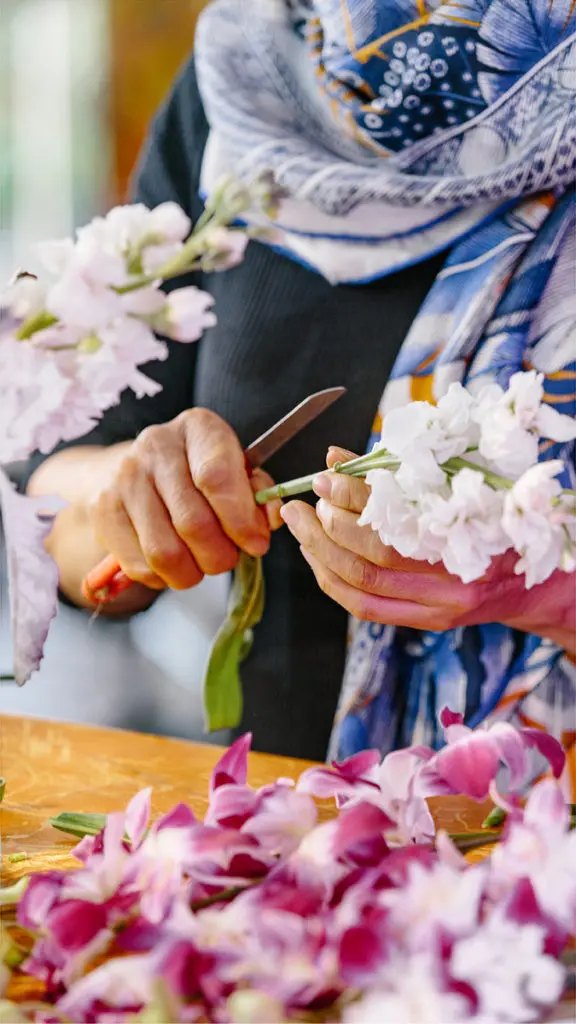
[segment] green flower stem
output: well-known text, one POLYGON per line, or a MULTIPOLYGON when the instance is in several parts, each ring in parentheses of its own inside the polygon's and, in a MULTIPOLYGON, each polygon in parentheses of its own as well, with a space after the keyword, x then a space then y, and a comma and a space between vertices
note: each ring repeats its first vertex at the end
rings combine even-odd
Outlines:
POLYGON ((498 843, 502 837, 501 833, 472 832, 470 833, 464 833, 450 834, 450 838, 456 847, 462 852, 469 851, 481 847, 498 843))
POLYGON ((452 473, 458 472, 463 469, 470 469, 482 473, 487 484, 496 490, 510 489, 514 486, 514 482, 487 469, 480 467, 469 461, 460 457, 454 457, 441 466, 445 470, 452 473))
MULTIPOLYGON (((379 468, 396 469, 401 463, 385 450, 378 450, 345 463, 338 463, 329 471, 325 469, 315 473, 270 487, 256 493, 255 498, 257 504, 262 505, 275 499, 293 497, 313 490, 313 482, 321 473, 334 472, 363 477, 371 470, 379 468)), ((510 490, 514 485, 514 481, 475 464, 461 457, 453 457, 440 467, 450 476, 464 469, 471 469, 482 474, 487 484, 495 490, 510 490)), ((569 495, 576 495, 576 491, 567 489, 562 494, 569 495)))

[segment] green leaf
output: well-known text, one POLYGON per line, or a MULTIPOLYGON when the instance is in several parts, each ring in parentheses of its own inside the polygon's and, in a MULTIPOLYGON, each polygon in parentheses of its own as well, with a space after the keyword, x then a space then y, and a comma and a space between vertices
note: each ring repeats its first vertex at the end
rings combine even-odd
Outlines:
POLYGON ((6 785, 6 781, 4 778, 0 778, 0 802, 2 802, 5 793, 6 785))
POLYGON ((241 721, 243 704, 240 665, 252 647, 253 629, 261 620, 264 608, 264 579, 261 559, 241 553, 235 572, 226 618, 216 636, 212 646, 204 676, 203 693, 206 731, 210 732, 237 727, 241 721))
POLYGON ((106 823, 106 816, 101 814, 89 814, 69 812, 63 812, 55 818, 50 819, 50 823, 55 829, 74 836, 78 838, 82 838, 87 835, 96 836, 102 831, 106 823))

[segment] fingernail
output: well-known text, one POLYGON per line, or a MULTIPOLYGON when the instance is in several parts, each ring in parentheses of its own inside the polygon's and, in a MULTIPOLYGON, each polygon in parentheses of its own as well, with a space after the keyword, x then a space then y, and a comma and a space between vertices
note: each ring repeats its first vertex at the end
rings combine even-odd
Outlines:
POLYGON ((261 535, 255 535, 247 541, 245 546, 247 553, 255 557, 260 557, 267 553, 269 546, 269 539, 261 535))
POLYGON ((332 487, 332 481, 326 474, 322 474, 314 478, 313 483, 313 488, 314 492, 318 497, 328 499, 331 497, 332 487))
POLYGON ((298 509, 294 505, 292 502, 282 507, 280 513, 283 520, 290 529, 297 525, 299 517, 298 509))
POLYGON ((322 522, 331 516, 333 508, 324 498, 321 498, 316 506, 316 512, 317 516, 322 522))

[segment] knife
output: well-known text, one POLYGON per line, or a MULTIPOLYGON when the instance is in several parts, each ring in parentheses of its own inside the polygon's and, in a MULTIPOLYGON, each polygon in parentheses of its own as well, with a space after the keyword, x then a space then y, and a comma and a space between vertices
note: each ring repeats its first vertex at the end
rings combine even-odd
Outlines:
MULTIPOLYGON (((249 474, 269 460, 273 455, 343 395, 347 389, 343 387, 333 387, 310 395, 295 407, 245 449, 246 466, 249 474)), ((122 570, 114 556, 109 555, 85 577, 82 586, 82 593, 89 602, 100 604, 108 603, 130 587, 133 582, 122 570)))

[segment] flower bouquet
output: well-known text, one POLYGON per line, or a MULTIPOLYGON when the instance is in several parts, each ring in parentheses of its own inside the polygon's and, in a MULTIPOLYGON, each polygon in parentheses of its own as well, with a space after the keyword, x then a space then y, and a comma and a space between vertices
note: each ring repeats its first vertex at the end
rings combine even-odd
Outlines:
POLYGON ((44 1024, 108 1022, 271 1024, 310 1021, 355 1024, 451 1024, 549 1020, 563 995, 570 995, 570 951, 576 923, 576 834, 572 814, 554 777, 537 783, 522 808, 516 794, 527 778, 530 752, 535 746, 558 778, 565 758, 557 743, 537 730, 516 730, 507 723, 472 732, 447 708, 442 715, 447 744, 439 753, 420 746, 390 754, 380 764, 377 752, 366 751, 341 764, 304 770, 297 783, 285 778, 255 791, 246 783, 249 736, 239 739, 224 755, 212 772, 208 809, 202 821, 183 803, 151 823, 150 789, 136 794, 125 812, 107 816, 63 814, 52 825, 79 838, 76 870, 33 875, 0 892, 4 914, 16 905, 16 919, 6 919, 2 942, 0 1021, 44 1024), (497 805, 480 834, 451 835, 436 830, 427 798, 459 794, 480 802, 490 794, 497 805), (41 1001, 10 1002, 11 970, 40 984, 41 1001), (470 863, 462 852, 478 842, 494 844, 491 857, 470 863), (314 798, 335 798, 338 810, 322 821, 314 798), (507 793, 502 790, 501 765, 507 778, 507 793))

